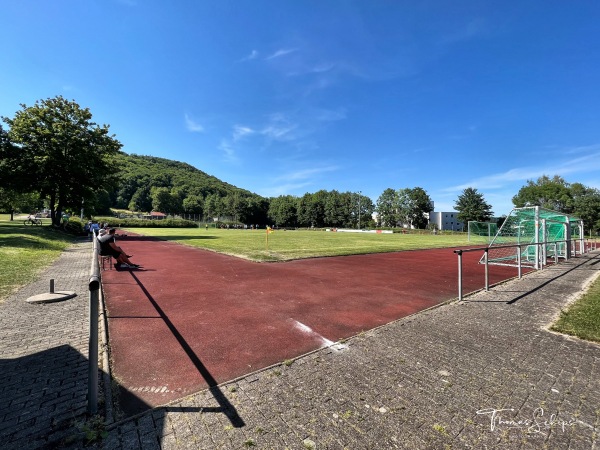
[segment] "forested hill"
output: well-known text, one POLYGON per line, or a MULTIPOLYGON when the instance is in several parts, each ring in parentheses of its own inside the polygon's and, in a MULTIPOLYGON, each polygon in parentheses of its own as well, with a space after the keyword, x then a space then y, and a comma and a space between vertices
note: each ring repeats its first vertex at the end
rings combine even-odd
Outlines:
POLYGON ((141 211, 159 210, 163 212, 209 214, 226 212, 236 216, 249 206, 263 203, 267 200, 255 194, 222 181, 186 163, 150 156, 131 155, 120 152, 116 159, 120 169, 120 179, 116 189, 109 193, 111 206, 119 208, 141 211))

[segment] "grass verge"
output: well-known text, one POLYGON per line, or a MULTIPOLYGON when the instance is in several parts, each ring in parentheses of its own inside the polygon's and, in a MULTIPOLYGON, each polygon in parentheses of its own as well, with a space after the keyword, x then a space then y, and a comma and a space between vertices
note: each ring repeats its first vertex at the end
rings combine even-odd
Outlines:
POLYGON ((3 214, 0 218, 0 304, 12 293, 20 287, 34 280, 37 275, 57 258, 73 241, 72 237, 54 229, 49 226, 24 226, 22 221, 16 220, 10 221, 3 214))
POLYGON ((600 343, 600 278, 598 278, 591 286, 582 297, 575 301, 566 311, 562 311, 558 321, 551 326, 551 330, 575 336, 585 340, 592 341, 600 343))

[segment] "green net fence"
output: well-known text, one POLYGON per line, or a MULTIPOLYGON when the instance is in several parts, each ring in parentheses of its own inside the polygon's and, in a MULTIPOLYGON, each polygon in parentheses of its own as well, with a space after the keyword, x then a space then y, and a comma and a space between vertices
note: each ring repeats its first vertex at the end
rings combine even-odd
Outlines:
MULTIPOLYGON (((514 208, 489 244, 488 257, 488 264, 517 266, 520 262, 524 266, 538 267, 543 260, 549 258, 566 258, 569 244, 565 241, 573 239, 579 239, 582 228, 580 219, 561 213, 536 207, 514 208), (518 245, 521 247, 505 247, 511 245, 518 245)), ((483 256, 480 262, 484 262, 483 256)))
POLYGON ((498 227, 497 223, 490 222, 468 221, 468 242, 483 243, 491 243, 498 231, 498 227))

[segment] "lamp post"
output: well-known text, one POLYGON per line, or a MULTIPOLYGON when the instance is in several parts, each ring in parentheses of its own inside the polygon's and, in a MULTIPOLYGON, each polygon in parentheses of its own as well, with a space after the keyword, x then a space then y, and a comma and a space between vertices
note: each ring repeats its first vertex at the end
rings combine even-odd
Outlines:
POLYGON ((357 229, 361 230, 360 229, 360 217, 361 213, 360 209, 361 191, 358 191, 358 222, 357 229))

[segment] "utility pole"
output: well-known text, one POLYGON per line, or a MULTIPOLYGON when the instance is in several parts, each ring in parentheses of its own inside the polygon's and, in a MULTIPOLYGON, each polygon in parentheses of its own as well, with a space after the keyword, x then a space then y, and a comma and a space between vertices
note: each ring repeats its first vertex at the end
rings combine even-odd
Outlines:
POLYGON ((361 213, 360 209, 361 191, 358 191, 358 222, 357 229, 361 230, 360 229, 360 217, 361 213))

